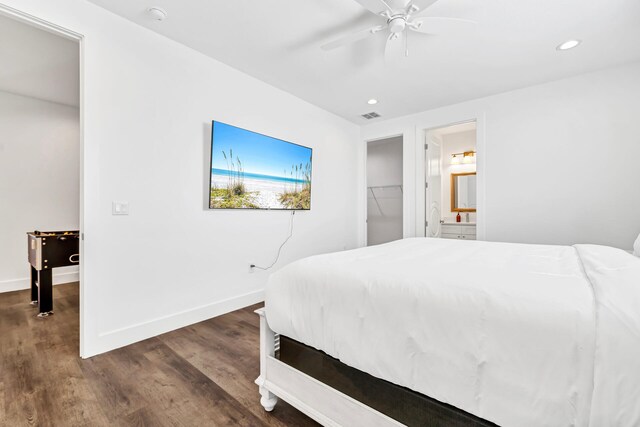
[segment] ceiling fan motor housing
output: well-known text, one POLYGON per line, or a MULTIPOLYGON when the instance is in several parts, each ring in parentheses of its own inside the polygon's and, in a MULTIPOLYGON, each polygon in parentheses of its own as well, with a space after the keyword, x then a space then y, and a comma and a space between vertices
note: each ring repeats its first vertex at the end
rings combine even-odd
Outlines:
POLYGON ((406 27, 406 21, 405 17, 401 16, 396 16, 398 17, 392 17, 388 22, 388 27, 390 31, 390 32, 395 34, 400 33, 404 31, 406 27))
POLYGON ((403 50, 404 56, 408 56, 407 39, 409 30, 418 34, 425 34, 430 36, 453 33, 458 29, 464 31, 469 28, 469 24, 475 24, 475 22, 465 19, 424 16, 425 11, 438 0, 354 0, 379 18, 384 19, 385 22, 365 30, 360 30, 337 40, 321 46, 322 50, 330 50, 365 39, 374 34, 384 32, 386 37, 385 56, 392 55, 403 50))

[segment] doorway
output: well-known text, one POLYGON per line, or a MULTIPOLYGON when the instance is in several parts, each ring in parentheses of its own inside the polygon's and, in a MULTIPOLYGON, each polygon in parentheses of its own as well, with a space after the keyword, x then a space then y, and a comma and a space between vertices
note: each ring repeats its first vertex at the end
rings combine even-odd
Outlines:
POLYGON ((462 123, 430 129, 426 131, 425 158, 426 169, 425 186, 426 195, 425 200, 425 236, 433 238, 445 238, 467 240, 476 240, 478 204, 478 188, 476 176, 477 140, 477 126, 475 121, 462 123))
POLYGON ((403 136, 399 136, 367 142, 367 224, 367 246, 385 243, 403 238, 403 136))
MULTIPOLYGON (((62 293, 78 299, 80 274, 78 253, 82 253, 82 243, 78 232, 81 228, 81 189, 82 165, 80 58, 80 36, 4 6, 0 6, 0 36, 5 42, 0 45, 0 60, 3 66, 0 76, 0 199, 6 208, 0 214, 0 233, 3 237, 0 248, 0 298, 14 298, 24 304, 26 317, 51 315, 52 310, 43 301, 53 294, 53 314, 56 309, 57 284, 74 289, 62 293), (76 246, 72 257, 63 259, 40 257, 38 270, 47 272, 36 280, 35 302, 31 291, 32 264, 27 261, 27 232, 67 231, 50 238, 46 253, 57 242, 68 243, 75 238, 76 246), (47 263, 54 268, 47 270, 47 263), (29 308, 29 301, 36 303, 29 308)), ((66 300, 57 305, 60 310, 67 305, 66 300)))

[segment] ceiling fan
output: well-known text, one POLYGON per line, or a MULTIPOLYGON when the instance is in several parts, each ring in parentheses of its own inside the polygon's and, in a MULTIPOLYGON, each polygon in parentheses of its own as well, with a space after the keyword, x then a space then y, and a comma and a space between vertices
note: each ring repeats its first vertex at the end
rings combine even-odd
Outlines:
POLYGON ((387 21, 374 27, 361 30, 321 46, 322 50, 332 50, 363 39, 384 31, 388 31, 385 49, 385 60, 389 62, 408 56, 408 46, 407 42, 408 32, 414 32, 419 34, 434 35, 458 34, 466 32, 475 25, 475 21, 465 19, 438 17, 420 17, 426 10, 438 0, 355 0, 366 9, 387 21))

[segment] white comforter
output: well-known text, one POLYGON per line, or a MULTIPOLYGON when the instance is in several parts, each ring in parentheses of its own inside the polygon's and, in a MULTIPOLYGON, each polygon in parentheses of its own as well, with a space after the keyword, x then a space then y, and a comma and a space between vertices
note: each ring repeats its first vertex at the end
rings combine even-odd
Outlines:
POLYGON ((416 238, 355 250, 311 257, 292 263, 271 276, 266 293, 266 316, 272 330, 319 349, 357 369, 432 397, 504 426, 640 426, 640 259, 618 249, 581 244, 571 247, 513 244, 416 238))

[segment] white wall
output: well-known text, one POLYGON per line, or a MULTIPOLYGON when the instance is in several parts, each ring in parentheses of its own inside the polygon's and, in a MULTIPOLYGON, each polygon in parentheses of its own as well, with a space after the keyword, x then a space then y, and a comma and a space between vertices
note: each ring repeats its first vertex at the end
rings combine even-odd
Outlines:
POLYGON ((640 183, 640 169, 637 164, 640 153, 640 134, 637 130, 637 119, 640 115, 640 62, 626 66, 600 71, 369 125, 362 129, 362 141, 392 134, 404 134, 405 144, 413 144, 414 152, 405 151, 405 181, 414 183, 413 188, 406 188, 412 212, 405 211, 405 222, 413 226, 412 233, 419 236, 424 229, 424 209, 415 208, 424 205, 424 193, 415 183, 424 182, 424 152, 422 147, 425 129, 474 119, 478 121, 478 155, 477 164, 479 193, 478 208, 478 236, 487 240, 563 244, 587 242, 629 248, 640 231, 640 194, 632 183, 640 183))
POLYGON ((403 158, 401 137, 397 137, 367 143, 367 186, 369 190, 367 195, 368 199, 367 220, 367 245, 375 245, 403 238, 402 200, 402 191, 403 175, 402 168, 403 158))
POLYGON ((359 128, 351 123, 89 3, 82 1, 8 0, 4 3, 83 35, 84 155, 84 242, 81 341, 81 354, 86 357, 260 301, 268 273, 249 273, 248 264, 269 264, 288 232, 289 213, 280 211, 208 211, 204 207, 211 119, 215 119, 314 148, 312 210, 295 214, 295 234, 283 251, 278 267, 303 256, 357 246, 357 175, 356 170, 359 128), (130 201, 130 216, 111 216, 111 203, 115 200, 130 201))
MULTIPOLYGON (((26 232, 36 230, 61 230, 78 229, 79 222, 79 112, 76 108, 0 91, 0 292, 30 288, 30 269, 27 260, 26 232)), ((77 266, 54 269, 55 284, 78 280, 77 266)))
MULTIPOLYGON (((442 136, 442 163, 443 167, 442 192, 442 211, 443 219, 450 222, 455 222, 455 218, 458 213, 451 210, 451 173, 459 173, 476 172, 476 164, 467 164, 451 165, 452 154, 463 153, 467 151, 476 151, 476 130, 468 131, 446 134, 442 136)), ((470 222, 476 222, 476 213, 469 212, 470 222)), ((466 213, 460 213, 464 220, 466 213)))

